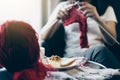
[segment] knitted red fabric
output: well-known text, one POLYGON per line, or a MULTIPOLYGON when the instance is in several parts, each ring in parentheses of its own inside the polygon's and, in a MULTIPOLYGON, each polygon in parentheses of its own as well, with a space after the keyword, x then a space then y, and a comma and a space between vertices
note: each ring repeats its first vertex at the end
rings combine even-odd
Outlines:
POLYGON ((87 32, 87 24, 86 20, 87 18, 83 15, 81 11, 78 11, 76 7, 73 6, 69 11, 69 15, 65 18, 64 17, 63 22, 64 26, 66 26, 75 22, 78 22, 79 24, 80 34, 81 32, 80 39, 80 44, 81 48, 88 48, 89 46, 88 45, 87 32))

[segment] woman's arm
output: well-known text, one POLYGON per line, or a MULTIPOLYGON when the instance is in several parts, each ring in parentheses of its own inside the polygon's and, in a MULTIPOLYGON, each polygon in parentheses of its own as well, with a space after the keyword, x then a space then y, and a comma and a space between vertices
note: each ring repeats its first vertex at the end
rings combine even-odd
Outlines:
MULTIPOLYGON (((110 21, 104 21, 99 15, 96 9, 96 7, 86 2, 82 2, 79 4, 83 6, 82 7, 81 9, 84 11, 84 15, 87 17, 91 17, 97 21, 100 26, 101 33, 103 37, 103 38, 106 42, 107 43, 112 45, 114 42, 112 38, 111 37, 112 35, 112 37, 116 39, 116 22, 111 20, 112 21, 108 20, 110 21), (109 34, 111 35, 110 37, 109 34), (109 33, 106 33, 107 32, 109 33)), ((111 14, 110 12, 109 14, 111 14)))
MULTIPOLYGON (((60 19, 61 19, 65 17, 68 15, 68 11, 67 10, 69 9, 67 7, 65 7, 65 4, 63 8, 62 2, 55 8, 55 10, 54 10, 47 23, 41 30, 40 32, 40 37, 42 40, 45 40, 51 38, 58 28, 60 24, 59 23, 60 23, 60 19), (64 8, 65 7, 65 8, 64 8)), ((67 5, 66 5, 67 6, 67 5)))
POLYGON ((59 22, 58 18, 57 20, 57 15, 59 11, 60 7, 61 9, 61 4, 58 4, 57 6, 52 13, 49 18, 47 22, 43 27, 40 32, 40 39, 43 40, 49 39, 51 36, 52 38, 52 36, 56 30, 58 26, 59 22))
POLYGON ((113 21, 105 21, 100 18, 97 22, 100 24, 100 27, 99 27, 101 31, 101 33, 105 42, 108 44, 113 45, 115 43, 113 39, 116 39, 116 23, 113 21), (113 37, 113 38, 112 39, 112 37, 113 37))
POLYGON ((59 20, 55 19, 52 23, 48 23, 41 29, 40 34, 40 38, 41 40, 45 40, 51 38, 52 36, 55 32, 59 26, 58 27, 59 23, 59 20))

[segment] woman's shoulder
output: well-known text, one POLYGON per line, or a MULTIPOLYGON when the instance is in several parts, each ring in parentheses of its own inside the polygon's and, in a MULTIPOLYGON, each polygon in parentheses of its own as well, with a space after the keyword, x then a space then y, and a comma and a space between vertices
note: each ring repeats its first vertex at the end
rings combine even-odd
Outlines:
POLYGON ((113 10, 113 7, 112 6, 108 6, 106 10, 106 12, 113 10))
POLYGON ((117 22, 116 15, 112 6, 108 6, 105 12, 102 17, 107 21, 111 20, 117 22))
POLYGON ((109 5, 106 9, 105 13, 110 14, 115 14, 116 16, 115 11, 115 10, 113 6, 109 5))
POLYGON ((108 6, 104 14, 108 15, 109 14, 114 14, 114 10, 112 6, 108 6))

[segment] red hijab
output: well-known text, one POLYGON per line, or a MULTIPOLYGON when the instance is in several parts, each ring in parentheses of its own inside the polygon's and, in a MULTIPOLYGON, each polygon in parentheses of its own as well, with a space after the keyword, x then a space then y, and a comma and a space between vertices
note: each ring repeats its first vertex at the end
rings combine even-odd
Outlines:
POLYGON ((4 23, 0 26, 0 64, 6 68, 7 70, 13 74, 13 80, 43 80, 45 78, 46 74, 46 73, 49 69, 45 67, 42 63, 39 58, 40 58, 40 50, 38 42, 38 38, 37 38, 35 30, 32 27, 32 26, 24 22, 20 21, 8 21, 4 23))

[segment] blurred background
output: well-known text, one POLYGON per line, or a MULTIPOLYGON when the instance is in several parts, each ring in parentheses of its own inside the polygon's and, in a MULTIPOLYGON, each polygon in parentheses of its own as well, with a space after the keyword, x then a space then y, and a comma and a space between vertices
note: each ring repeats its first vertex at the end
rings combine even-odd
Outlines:
POLYGON ((32 25, 37 32, 39 33, 41 28, 46 22, 52 11, 55 7, 59 1, 60 0, 0 0, 0 24, 5 21, 8 20, 20 20, 25 21, 32 25))

